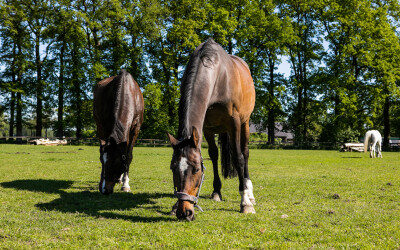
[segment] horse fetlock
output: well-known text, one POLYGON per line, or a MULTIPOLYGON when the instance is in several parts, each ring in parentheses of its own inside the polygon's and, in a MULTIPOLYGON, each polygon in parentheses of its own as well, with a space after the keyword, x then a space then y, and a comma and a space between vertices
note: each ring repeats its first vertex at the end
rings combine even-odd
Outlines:
POLYGON ((245 189, 244 193, 246 193, 251 203, 254 205, 256 204, 253 192, 253 187, 252 183, 250 179, 246 178, 245 181, 245 189))
MULTIPOLYGON (((242 198, 241 201, 241 206, 253 206, 253 204, 250 199, 250 191, 248 190, 243 190, 245 191, 240 191, 240 194, 242 198)), ((254 197, 253 198, 254 200, 254 197)))
POLYGON ((222 199, 222 198, 221 194, 217 192, 213 192, 211 196, 211 199, 215 201, 221 201, 222 199))

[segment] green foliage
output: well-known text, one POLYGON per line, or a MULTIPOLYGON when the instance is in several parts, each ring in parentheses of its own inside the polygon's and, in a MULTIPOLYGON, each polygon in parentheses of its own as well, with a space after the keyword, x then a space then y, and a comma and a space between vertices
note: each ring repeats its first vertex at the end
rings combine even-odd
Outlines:
POLYGON ((268 139, 268 137, 266 133, 251 133, 250 135, 250 139, 248 140, 253 141, 261 141, 266 142, 268 139))
POLYGON ((143 93, 145 105, 144 120, 139 136, 142 138, 146 138, 165 139, 166 135, 166 132, 175 133, 175 127, 169 127, 168 105, 165 105, 163 97, 163 93, 161 84, 151 83, 145 86, 143 93))
POLYGON ((0 109, 0 136, 6 136, 8 131, 7 132, 8 126, 8 125, 3 112, 0 109))
MULTIPOLYGON (((0 0, 0 91, 2 95, 1 104, 7 108, 7 117, 15 116, 14 124, 18 121, 26 126, 31 119, 36 119, 30 126, 41 124, 47 128, 51 124, 73 136, 80 136, 84 131, 93 129, 94 125, 90 110, 92 86, 100 80, 118 73, 121 68, 126 68, 133 76, 143 90, 155 93, 155 98, 147 94, 146 103, 150 105, 145 114, 145 122, 141 136, 148 138, 163 138, 164 130, 175 132, 177 128, 178 116, 179 85, 190 54, 201 43, 211 36, 230 53, 244 58, 250 68, 256 87, 256 106, 251 118, 253 123, 260 124, 272 131, 277 121, 294 132, 296 143, 331 140, 337 142, 353 136, 342 136, 350 131, 360 136, 369 128, 383 130, 386 140, 390 135, 398 137, 400 120, 397 115, 400 93, 400 41, 399 37, 400 17, 400 4, 397 0, 361 1, 351 0, 347 1, 337 0, 322 1, 264 0, 251 1, 245 0, 187 0, 171 1, 151 0, 63 1, 0 0), (289 77, 279 74, 277 69, 285 61, 291 64, 291 73, 289 77)), ((274 143, 273 133, 269 133, 268 143, 274 143)))

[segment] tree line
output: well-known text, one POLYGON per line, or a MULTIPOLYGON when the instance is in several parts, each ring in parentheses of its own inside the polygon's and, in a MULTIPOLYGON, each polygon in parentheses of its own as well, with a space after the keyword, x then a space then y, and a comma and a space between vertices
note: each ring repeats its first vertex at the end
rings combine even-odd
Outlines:
POLYGON ((319 141, 334 143, 355 140, 371 128, 383 131, 384 145, 388 146, 390 137, 400 136, 400 100, 399 96, 400 70, 400 3, 396 0, 212 0, 40 0, 0 0, 0 128, 7 129, 8 136, 22 135, 28 127, 41 137, 46 129, 51 129, 57 137, 70 136, 82 137, 93 136, 95 127, 92 117, 92 87, 100 80, 118 73, 121 68, 127 69, 142 88, 145 101, 145 118, 140 136, 144 138, 164 138, 164 131, 176 131, 178 123, 177 113, 180 80, 191 52, 209 37, 223 46, 228 53, 240 56, 248 63, 255 83, 257 98, 252 123, 268 128, 268 143, 275 143, 274 129, 278 121, 286 129, 294 132, 296 143, 319 141), (276 70, 285 60, 290 64, 291 72, 288 77, 276 70))

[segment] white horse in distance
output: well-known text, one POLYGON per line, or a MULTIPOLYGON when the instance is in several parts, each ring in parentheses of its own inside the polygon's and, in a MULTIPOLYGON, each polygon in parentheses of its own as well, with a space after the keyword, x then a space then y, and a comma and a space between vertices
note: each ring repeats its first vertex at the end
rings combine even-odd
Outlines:
POLYGON ((364 140, 364 152, 368 152, 367 151, 369 147, 370 153, 370 157, 373 158, 378 157, 382 158, 381 150, 382 142, 382 137, 379 131, 375 130, 370 130, 366 132, 364 140))

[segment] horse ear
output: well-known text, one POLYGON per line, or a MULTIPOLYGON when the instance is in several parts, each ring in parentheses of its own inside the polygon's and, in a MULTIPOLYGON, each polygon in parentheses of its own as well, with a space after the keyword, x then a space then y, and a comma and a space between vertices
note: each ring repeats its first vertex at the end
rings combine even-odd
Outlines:
POLYGON ((180 142, 170 134, 167 132, 166 133, 171 145, 172 146, 174 147, 175 146, 180 142))
POLYGON ((197 129, 195 129, 197 128, 193 126, 192 129, 192 135, 191 139, 193 142, 195 147, 197 148, 199 143, 199 133, 197 129))

